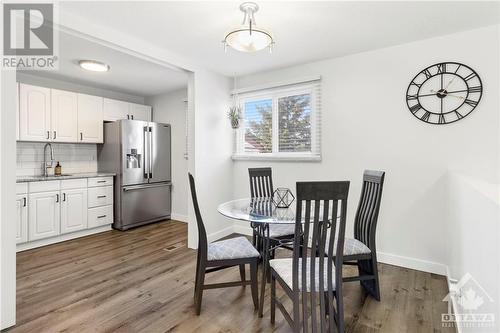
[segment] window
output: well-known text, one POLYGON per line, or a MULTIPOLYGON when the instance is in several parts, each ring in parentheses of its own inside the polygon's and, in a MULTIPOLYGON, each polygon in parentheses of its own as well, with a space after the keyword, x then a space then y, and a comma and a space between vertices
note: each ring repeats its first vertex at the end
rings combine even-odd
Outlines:
POLYGON ((320 89, 319 80, 311 83, 268 89, 239 95, 237 100, 242 109, 242 115, 243 121, 240 127, 234 159, 263 159, 320 160, 320 147, 319 104, 320 89))

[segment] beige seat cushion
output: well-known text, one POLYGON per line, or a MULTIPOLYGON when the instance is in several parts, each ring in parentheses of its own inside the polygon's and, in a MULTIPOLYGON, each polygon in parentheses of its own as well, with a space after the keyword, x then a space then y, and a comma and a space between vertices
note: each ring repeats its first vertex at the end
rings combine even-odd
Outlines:
POLYGON ((210 261, 232 259, 249 258, 258 257, 261 255, 259 253, 248 240, 247 238, 243 237, 238 237, 219 241, 209 244, 208 247, 207 260, 210 261))
MULTIPOLYGON (((286 258, 282 259, 276 259, 270 260, 270 265, 288 286, 293 290, 292 279, 292 258, 286 258)), ((310 267, 311 262, 311 258, 307 258, 306 267, 306 287, 308 292, 312 291, 311 290, 310 267)), ((315 291, 319 291, 319 258, 315 258, 315 270, 314 279, 315 291)), ((324 290, 327 291, 328 289, 327 283, 328 271, 328 258, 324 258, 324 270, 323 274, 324 278, 324 290)), ((302 259, 299 259, 299 290, 302 290, 302 259)), ((332 290, 335 290, 335 268, 332 262, 332 290)))

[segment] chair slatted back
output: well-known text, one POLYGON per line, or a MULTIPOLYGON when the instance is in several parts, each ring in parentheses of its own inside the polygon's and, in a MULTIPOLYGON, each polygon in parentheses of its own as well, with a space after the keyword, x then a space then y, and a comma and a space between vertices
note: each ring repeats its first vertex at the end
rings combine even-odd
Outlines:
POLYGON ((206 231, 201 215, 197 198, 195 183, 194 178, 191 173, 188 173, 189 177, 190 187, 193 204, 195 213, 198 230, 198 260, 202 260, 202 261, 206 260, 207 256, 208 247, 208 243, 206 231))
POLYGON ((375 235, 378 217, 382 194, 383 185, 385 176, 385 172, 381 171, 365 170, 363 177, 363 183, 359 202, 354 223, 354 237, 366 245, 375 253, 375 235))
POLYGON ((297 198, 296 217, 293 258, 292 263, 292 285, 294 291, 301 290, 302 310, 302 320, 303 332, 323 332, 332 331, 335 326, 334 314, 326 317, 325 313, 338 313, 343 316, 343 306, 338 303, 334 312, 333 304, 334 296, 342 301, 342 274, 343 254, 349 185, 349 181, 338 181, 336 182, 297 182, 296 188, 297 198), (317 269, 319 276, 318 285, 314 282, 317 269), (307 281, 311 284, 308 289, 307 281))
POLYGON ((248 168, 249 173, 251 198, 262 198, 266 197, 269 198, 273 196, 272 170, 269 166, 265 168, 248 168))

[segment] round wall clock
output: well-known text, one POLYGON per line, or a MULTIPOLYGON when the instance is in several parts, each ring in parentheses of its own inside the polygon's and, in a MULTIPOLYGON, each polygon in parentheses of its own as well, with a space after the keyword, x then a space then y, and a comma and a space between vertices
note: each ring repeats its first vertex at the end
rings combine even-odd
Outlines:
POLYGON ((477 107, 482 95, 482 83, 480 78, 474 70, 466 65, 454 62, 443 62, 427 67, 416 75, 408 87, 406 95, 406 102, 411 113, 417 118, 427 123, 434 124, 448 124, 462 119, 471 113, 477 107))

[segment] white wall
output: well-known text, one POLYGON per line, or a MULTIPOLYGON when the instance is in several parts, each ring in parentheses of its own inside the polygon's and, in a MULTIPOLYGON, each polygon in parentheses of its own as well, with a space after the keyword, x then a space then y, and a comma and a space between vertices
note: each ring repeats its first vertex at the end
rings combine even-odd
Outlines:
POLYGON ((73 83, 68 80, 61 80, 39 76, 31 73, 19 72, 17 75, 17 81, 23 83, 56 89, 65 90, 82 93, 93 95, 135 103, 144 104, 144 97, 142 96, 134 95, 96 87, 89 85, 84 85, 77 83, 73 83))
MULTIPOLYGON (((194 72, 194 82, 191 82, 194 101, 194 119, 190 119, 190 126, 188 130, 190 135, 190 146, 193 142, 195 147, 190 147, 190 158, 194 155, 194 160, 190 162, 189 170, 193 173, 196 182, 198 199, 209 240, 214 240, 232 233, 233 229, 233 222, 217 213, 217 206, 223 202, 231 200, 233 196, 233 190, 231 182, 233 178, 233 164, 231 158, 233 133, 226 116, 230 103, 231 80, 227 77, 203 70, 194 72)), ((192 248, 197 247, 197 235, 192 208, 189 208, 189 233, 188 246, 192 248)), ((192 206, 191 200, 188 205, 192 206)))
MULTIPOLYGON (((500 298, 500 289, 498 283, 500 279, 499 270, 500 259, 498 252, 500 248, 498 234, 500 229, 498 225, 500 208, 500 202, 498 195, 498 183, 488 182, 477 177, 455 172, 450 172, 447 178, 448 188, 448 219, 450 226, 447 231, 449 258, 448 264, 451 277, 458 280, 467 273, 471 274, 480 285, 496 303, 491 303, 487 297, 482 295, 484 303, 479 309, 481 313, 496 313, 497 323, 500 316, 498 305, 500 298)), ((474 329, 461 331, 474 332, 474 329)))
POLYGON ((186 128, 187 106, 187 88, 186 88, 164 94, 145 98, 145 103, 153 107, 153 121, 163 123, 171 124, 172 170, 172 219, 187 222, 189 186, 187 174, 188 166, 188 162, 185 157, 186 149, 186 128))
MULTIPOLYGON (((446 266, 452 264, 450 257, 450 230, 454 224, 448 225, 447 206, 447 169, 474 175, 487 182, 498 184, 499 64, 498 28, 494 26, 388 48, 238 78, 240 88, 314 75, 322 75, 323 114, 322 141, 322 161, 318 163, 260 162, 234 161, 234 190, 235 197, 248 197, 249 191, 247 167, 272 166, 275 185, 295 188, 295 182, 301 180, 347 179, 351 181, 348 232, 352 236, 352 223, 360 190, 363 169, 378 169, 387 171, 378 229, 377 242, 381 260, 420 269, 444 274, 446 266), (444 61, 456 61, 465 63, 475 69, 483 81, 484 88, 483 99, 474 112, 462 121, 444 126, 428 125, 412 116, 405 103, 406 89, 413 76, 428 65, 444 61)), ((474 250, 474 243, 459 244, 463 251, 474 250)), ((479 243, 483 237, 477 233, 474 237, 479 243)), ((496 249, 490 248, 492 254, 496 249)))
POLYGON ((16 313, 16 258, 15 254, 16 248, 15 240, 16 228, 14 223, 15 219, 15 155, 16 151, 15 130, 16 115, 15 117, 16 103, 15 97, 16 95, 15 72, 2 70, 0 73, 1 108, 0 117, 0 145, 1 149, 0 168, 0 267, 0 329, 8 327, 15 323, 16 313))

